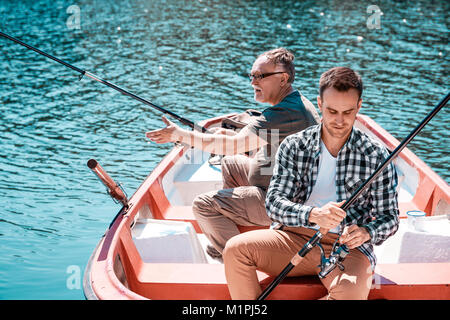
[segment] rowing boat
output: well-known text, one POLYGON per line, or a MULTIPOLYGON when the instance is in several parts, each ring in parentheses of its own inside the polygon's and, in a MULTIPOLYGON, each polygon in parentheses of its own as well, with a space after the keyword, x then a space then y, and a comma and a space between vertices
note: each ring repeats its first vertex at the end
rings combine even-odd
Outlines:
MULTIPOLYGON (((192 213, 191 205, 194 198, 201 193, 222 188, 222 181, 220 164, 212 164, 209 153, 177 144, 158 164, 115 217, 89 259, 84 275, 83 288, 86 299, 134 299, 179 300, 230 299, 222 261, 210 258, 205 252, 207 242, 192 213)), ((394 161, 399 177, 399 194, 400 224, 397 233, 375 249, 378 261, 368 299, 450 299, 450 186, 406 147, 394 161), (426 217, 408 217, 408 212, 424 212, 426 217)), ((316 299, 326 295, 326 290, 316 276, 288 277, 273 290, 268 299, 316 299)), ((384 144, 389 150, 393 150, 400 142, 369 117, 358 114, 355 126, 384 144)), ((227 115, 202 121, 201 125, 207 128, 219 127, 222 120, 233 115, 227 115)), ((264 289, 274 278, 258 270, 258 277, 264 289)), ((239 226, 241 233, 258 227, 239 226)))

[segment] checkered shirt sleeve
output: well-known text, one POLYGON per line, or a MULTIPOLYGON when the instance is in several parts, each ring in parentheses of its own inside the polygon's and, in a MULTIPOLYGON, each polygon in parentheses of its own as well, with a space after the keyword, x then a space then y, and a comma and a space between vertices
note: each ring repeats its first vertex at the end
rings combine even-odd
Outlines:
MULTIPOLYGON (((399 213, 397 195, 398 177, 392 161, 378 176, 371 186, 370 193, 372 200, 373 211, 376 215, 374 220, 364 225, 371 237, 372 244, 377 245, 381 244, 398 230, 399 220, 399 213)), ((387 151, 383 148, 381 153, 377 161, 380 165, 388 155, 387 151)))
POLYGON ((298 179, 298 172, 302 172, 304 169, 297 166, 303 166, 312 165, 312 159, 305 153, 297 149, 298 135, 290 135, 281 143, 276 155, 276 160, 273 175, 268 190, 265 203, 267 212, 270 218, 274 221, 283 225, 292 227, 305 226, 313 226, 308 221, 310 212, 313 208, 297 202, 295 199, 304 198, 304 194, 298 193, 305 193, 307 188, 298 179))

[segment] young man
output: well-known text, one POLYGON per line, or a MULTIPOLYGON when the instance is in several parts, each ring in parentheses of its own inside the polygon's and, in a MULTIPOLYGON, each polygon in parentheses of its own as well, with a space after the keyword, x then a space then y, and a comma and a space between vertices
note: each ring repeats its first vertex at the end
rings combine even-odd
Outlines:
MULTIPOLYGON (((397 176, 394 167, 391 163, 345 213, 340 207, 351 195, 358 185, 364 182, 388 155, 387 149, 353 126, 362 102, 361 96, 363 88, 360 76, 349 68, 335 67, 321 75, 318 103, 322 116, 322 123, 286 138, 279 147, 274 172, 266 197, 266 208, 275 229, 247 232, 229 240, 224 251, 225 272, 232 299, 255 299, 260 295, 261 289, 256 276, 256 269, 277 276, 297 252, 315 233, 318 228, 331 230, 320 240, 327 257, 337 236, 341 222, 345 225, 340 241, 348 246, 350 252, 344 261, 345 270, 335 269, 321 280, 328 291, 327 299, 367 299, 372 281, 372 272, 376 262, 372 245, 379 245, 398 230, 397 176)), ((320 251, 316 245, 289 274, 289 276, 314 275, 319 273, 320 251)))
POLYGON ((222 160, 223 190, 208 192, 197 197, 193 203, 193 212, 202 230, 211 243, 207 251, 212 257, 220 257, 227 240, 240 233, 236 225, 257 226, 269 226, 271 222, 266 213, 264 201, 272 173, 274 157, 280 143, 286 136, 318 123, 319 116, 311 102, 301 95, 299 91, 293 89, 292 84, 295 78, 294 57, 291 52, 283 48, 279 48, 261 54, 254 63, 250 74, 251 84, 254 90, 254 99, 261 103, 267 103, 272 105, 263 111, 261 116, 254 119, 237 133, 227 130, 222 130, 213 135, 184 130, 164 118, 167 128, 146 133, 147 137, 158 143, 179 141, 214 154, 227 155, 222 160), (241 154, 258 149, 259 150, 252 159, 241 154))

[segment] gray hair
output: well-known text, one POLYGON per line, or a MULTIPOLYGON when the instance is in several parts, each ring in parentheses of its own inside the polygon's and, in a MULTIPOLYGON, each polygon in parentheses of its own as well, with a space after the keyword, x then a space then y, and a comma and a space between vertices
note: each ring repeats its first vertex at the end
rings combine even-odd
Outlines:
POLYGON ((278 48, 262 53, 259 57, 264 56, 270 61, 276 65, 282 65, 285 70, 284 70, 289 76, 288 82, 293 83, 295 79, 295 67, 293 62, 295 57, 290 51, 284 48, 278 48))

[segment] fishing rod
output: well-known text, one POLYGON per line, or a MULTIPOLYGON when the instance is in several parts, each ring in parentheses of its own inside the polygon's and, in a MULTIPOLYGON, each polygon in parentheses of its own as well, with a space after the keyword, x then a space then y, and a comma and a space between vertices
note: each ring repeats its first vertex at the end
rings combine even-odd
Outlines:
MULTIPOLYGON (((406 146, 423 128, 447 103, 450 98, 450 91, 438 104, 410 133, 390 154, 384 161, 372 174, 363 184, 357 188, 346 202, 342 205, 341 209, 346 210, 352 205, 361 194, 375 179, 406 146)), ((281 272, 265 289, 257 299, 258 300, 264 300, 272 291, 287 275, 294 267, 300 263, 306 254, 310 252, 315 245, 318 245, 323 236, 329 231, 324 228, 319 228, 319 229, 291 260, 281 272)), ((341 263, 349 251, 345 244, 332 251, 329 259, 325 259, 324 263, 321 264, 321 272, 319 272, 319 277, 323 278, 337 266, 342 267, 341 263)))
POLYGON ((162 112, 171 116, 179 121, 184 124, 195 130, 202 132, 208 132, 208 130, 202 126, 201 126, 170 111, 152 103, 151 102, 136 95, 125 90, 110 82, 100 78, 97 76, 85 70, 83 70, 73 65, 59 59, 38 49, 0 31, 0 36, 8 39, 29 49, 34 51, 67 67, 81 74, 79 78, 81 80, 85 75, 92 79, 101 83, 125 95, 133 98, 162 112))

